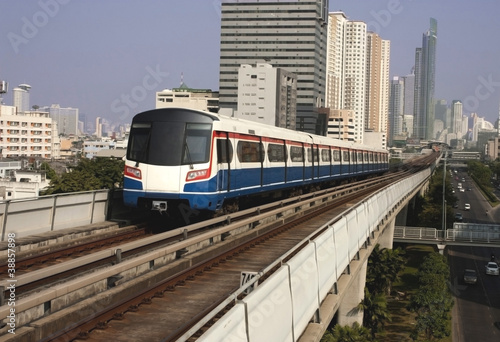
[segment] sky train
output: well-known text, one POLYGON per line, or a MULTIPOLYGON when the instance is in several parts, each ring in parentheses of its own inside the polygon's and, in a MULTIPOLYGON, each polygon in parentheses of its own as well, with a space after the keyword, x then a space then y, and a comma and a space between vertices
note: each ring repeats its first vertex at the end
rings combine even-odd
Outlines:
POLYGON ((124 204, 128 206, 154 210, 164 213, 182 204, 194 210, 220 211, 226 204, 236 202, 240 198, 294 190, 324 182, 338 181, 388 171, 389 157, 387 151, 353 143, 228 117, 207 112, 181 108, 164 108, 139 113, 132 120, 124 171, 124 204))

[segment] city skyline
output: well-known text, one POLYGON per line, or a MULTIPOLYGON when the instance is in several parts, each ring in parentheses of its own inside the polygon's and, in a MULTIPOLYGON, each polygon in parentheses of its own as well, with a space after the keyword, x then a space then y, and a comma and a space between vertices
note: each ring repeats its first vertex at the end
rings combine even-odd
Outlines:
MULTIPOLYGON (((97 117, 103 117, 112 122, 129 123, 135 113, 155 107, 155 92, 168 88, 178 87, 182 77, 189 87, 219 90, 220 24, 220 1, 202 0, 172 0, 167 3, 158 0, 141 2, 133 1, 109 1, 89 4, 81 1, 42 0, 34 2, 0 2, 0 16, 4 29, 0 37, 0 79, 9 82, 9 93, 3 96, 5 104, 12 105, 12 89, 23 83, 31 85, 30 105, 49 106, 53 104, 76 108, 92 121, 97 117)), ((329 11, 343 11, 350 20, 364 21, 368 28, 391 42, 390 77, 407 75, 413 67, 415 48, 422 45, 422 34, 428 29, 429 18, 434 17, 439 23, 435 99, 445 99, 450 106, 453 100, 461 100, 464 114, 475 112, 494 124, 497 117, 500 100, 500 45, 491 37, 500 29, 500 23, 493 17, 500 8, 500 3, 485 0, 471 9, 470 2, 446 0, 436 3, 429 0, 343 1, 330 1, 329 11)))

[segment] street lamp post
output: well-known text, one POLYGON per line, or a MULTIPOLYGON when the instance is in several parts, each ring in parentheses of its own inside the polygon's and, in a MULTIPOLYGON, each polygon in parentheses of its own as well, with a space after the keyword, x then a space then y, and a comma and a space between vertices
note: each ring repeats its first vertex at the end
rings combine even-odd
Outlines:
POLYGON ((443 197, 443 201, 442 228, 443 231, 446 238, 446 209, 445 190, 446 170, 446 164, 447 152, 448 151, 444 150, 445 156, 444 160, 443 173, 443 183, 442 187, 443 197))

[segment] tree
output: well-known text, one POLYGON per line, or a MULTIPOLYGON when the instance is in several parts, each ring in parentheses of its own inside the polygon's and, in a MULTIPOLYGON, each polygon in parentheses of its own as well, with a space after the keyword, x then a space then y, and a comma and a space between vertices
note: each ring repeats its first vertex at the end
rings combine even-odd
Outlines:
POLYGON ((336 325, 331 331, 327 331, 323 337, 322 336, 321 342, 362 342, 375 341, 372 337, 369 330, 361 326, 357 323, 354 323, 352 327, 348 326, 344 326, 336 325))
POLYGON ((121 187, 123 183, 123 177, 124 161, 104 158, 95 158, 93 159, 81 159, 77 166, 76 165, 75 170, 82 171, 87 171, 94 175, 101 182, 99 189, 113 189, 117 187, 121 187))
POLYGON ((399 248, 395 249, 380 249, 380 247, 377 243, 373 250, 368 261, 368 267, 366 281, 366 285, 370 293, 377 294, 385 293, 389 294, 393 283, 398 279, 399 272, 403 270, 406 260, 404 256, 404 251, 399 248))
POLYGON ((115 160, 98 158, 93 160, 85 159, 81 159, 77 165, 67 173, 60 176, 52 178, 48 189, 42 194, 46 195, 71 192, 87 191, 105 189, 113 189, 117 187, 121 187, 123 182, 123 174, 124 162, 121 160, 115 160))
POLYGON ((449 270, 445 257, 437 253, 432 253, 426 257, 421 265, 417 274, 419 285, 417 292, 411 296, 410 302, 408 306, 409 310, 417 313, 415 328, 411 335, 414 340, 418 339, 422 333, 427 340, 439 339, 450 335, 451 331, 448 327, 448 322, 450 318, 450 312, 453 305, 453 300, 448 288, 449 270))
POLYGON ((74 171, 66 173, 61 176, 51 180, 49 187, 43 194, 46 195, 61 193, 69 193, 74 192, 96 190, 101 189, 101 184, 100 180, 95 177, 91 172, 85 171, 74 170, 74 171))
POLYGON ((363 326, 367 328, 371 331, 372 338, 375 338, 377 332, 381 331, 384 327, 386 322, 391 320, 388 308, 387 307, 387 301, 384 293, 380 293, 376 294, 372 294, 369 292, 367 287, 365 287, 365 294, 363 299, 358 306, 358 309, 363 309, 363 326))
POLYGON ((46 178, 50 180, 54 179, 58 176, 57 175, 54 169, 46 162, 42 162, 41 166, 40 167, 41 170, 45 170, 46 172, 46 178))

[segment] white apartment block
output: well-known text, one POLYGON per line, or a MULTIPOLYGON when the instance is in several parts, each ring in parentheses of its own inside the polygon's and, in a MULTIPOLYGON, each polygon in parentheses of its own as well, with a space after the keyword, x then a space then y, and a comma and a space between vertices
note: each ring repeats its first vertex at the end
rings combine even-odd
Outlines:
POLYGON ((0 105, 0 147, 1 151, 0 155, 5 158, 30 157, 50 159, 60 157, 56 154, 59 149, 57 145, 59 141, 56 127, 53 123, 47 112, 29 111, 22 114, 16 114, 16 107, 10 106, 0 105))
POLYGON ((366 23, 359 21, 349 21, 343 12, 333 12, 329 14, 329 23, 327 57, 327 86, 326 91, 327 107, 334 109, 344 109, 351 110, 354 115, 354 141, 362 144, 365 127, 366 100, 366 90, 367 36, 366 23))
POLYGON ((16 109, 16 113, 23 113, 30 110, 30 100, 29 91, 32 87, 26 84, 22 84, 12 90, 13 98, 13 104, 16 109))
POLYGON ((271 65, 266 63, 257 63, 255 67, 245 64, 240 67, 238 75, 238 101, 237 110, 233 117, 240 118, 273 126, 286 128, 296 130, 297 75, 280 68, 275 68, 271 65))
POLYGON ((213 92, 209 89, 197 89, 189 88, 183 83, 180 88, 166 89, 156 93, 156 108, 164 108, 179 107, 212 112, 217 113, 219 108, 219 103, 218 92, 213 92))

